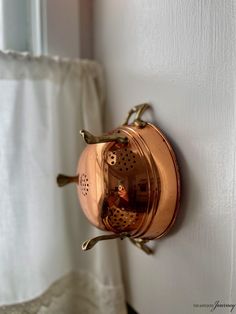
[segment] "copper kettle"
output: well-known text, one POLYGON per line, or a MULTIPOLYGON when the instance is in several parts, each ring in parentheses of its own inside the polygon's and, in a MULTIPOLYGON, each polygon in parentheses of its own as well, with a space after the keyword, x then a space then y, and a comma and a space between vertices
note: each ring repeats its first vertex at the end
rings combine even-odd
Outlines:
POLYGON ((150 105, 145 103, 134 107, 130 110, 124 124, 112 131, 101 136, 95 136, 84 130, 80 130, 81 134, 88 145, 83 151, 78 163, 77 175, 73 177, 58 174, 57 181, 59 186, 74 182, 77 186, 78 197, 83 211, 89 221, 95 226, 111 233, 85 241, 82 245, 83 251, 91 248, 100 240, 128 237, 135 245, 150 255, 152 251, 145 243, 150 240, 160 238, 167 234, 174 222, 178 211, 180 198, 180 177, 177 162, 174 152, 165 136, 156 126, 141 119, 143 113, 150 105), (132 114, 136 114, 133 122, 129 123, 132 114))

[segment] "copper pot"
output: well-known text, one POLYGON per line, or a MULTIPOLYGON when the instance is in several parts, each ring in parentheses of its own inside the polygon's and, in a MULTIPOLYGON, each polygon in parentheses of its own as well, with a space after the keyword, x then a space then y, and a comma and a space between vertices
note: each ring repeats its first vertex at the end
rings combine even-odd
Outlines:
POLYGON ((174 152, 166 138, 156 126, 141 119, 143 112, 148 108, 149 104, 141 104, 131 109, 124 124, 112 131, 99 137, 94 136, 85 130, 79 131, 88 145, 83 151, 78 163, 77 174, 74 178, 63 175, 58 176, 57 180, 59 187, 71 182, 77 183, 78 197, 83 211, 90 222, 98 228, 112 233, 83 242, 82 250, 89 249, 100 240, 127 237, 137 246, 149 254, 153 251, 145 244, 149 240, 160 238, 167 234, 174 222, 179 208, 180 192, 180 179, 177 162, 174 152), (133 122, 129 125, 129 119, 133 113, 137 113, 133 122))

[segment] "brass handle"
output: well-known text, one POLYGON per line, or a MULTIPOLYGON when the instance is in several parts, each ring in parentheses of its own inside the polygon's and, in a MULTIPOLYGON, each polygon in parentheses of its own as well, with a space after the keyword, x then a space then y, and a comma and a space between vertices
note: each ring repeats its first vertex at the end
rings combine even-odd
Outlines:
POLYGON ((140 238, 135 239, 129 237, 131 236, 127 233, 126 232, 119 234, 113 234, 97 236, 97 237, 87 240, 82 244, 82 250, 85 251, 86 251, 92 248, 100 241, 107 240, 116 239, 118 238, 123 239, 126 237, 128 237, 133 244, 144 252, 149 255, 152 254, 153 254, 153 250, 146 245, 146 242, 148 242, 148 240, 138 239, 140 238))
POLYGON ((118 238, 122 239, 129 236, 129 234, 127 233, 122 233, 120 234, 113 234, 97 236, 97 237, 87 240, 82 244, 82 250, 85 251, 90 249, 100 241, 105 240, 115 239, 118 238))
POLYGON ((75 176, 69 176, 61 174, 60 173, 57 177, 57 183, 59 187, 62 187, 68 184, 73 183, 78 183, 79 175, 75 176))
POLYGON ((80 133, 84 140, 87 144, 96 144, 110 142, 115 142, 123 144, 127 144, 128 142, 128 138, 117 134, 107 134, 99 136, 95 136, 89 132, 85 130, 81 130, 80 133))
MULTIPOLYGON (((127 144, 128 142, 128 138, 124 136, 121 136, 117 134, 107 134, 99 136, 96 136, 87 131, 82 129, 80 133, 84 140, 87 144, 96 144, 110 142, 114 142, 122 144, 127 144)), ((143 121, 141 118, 143 114, 150 106, 148 103, 144 103, 133 107, 128 113, 127 117, 123 125, 128 125, 130 117, 135 113, 136 113, 135 120, 134 118, 133 124, 140 128, 142 128, 146 126, 147 122, 143 121)))
POLYGON ((144 103, 133 107, 128 113, 127 117, 123 125, 128 125, 130 117, 135 113, 136 113, 135 120, 134 118, 133 124, 140 128, 142 128, 146 126, 147 122, 143 121, 141 118, 143 114, 150 106, 148 103, 144 103))

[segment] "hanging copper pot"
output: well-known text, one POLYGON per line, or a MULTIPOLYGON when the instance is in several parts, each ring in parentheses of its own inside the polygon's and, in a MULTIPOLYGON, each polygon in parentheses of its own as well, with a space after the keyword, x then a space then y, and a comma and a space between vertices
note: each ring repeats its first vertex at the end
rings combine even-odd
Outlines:
POLYGON ((111 233, 84 242, 82 246, 83 251, 89 249, 100 240, 128 237, 134 244, 149 254, 153 252, 145 243, 150 240, 160 238, 167 234, 174 222, 179 208, 180 192, 180 178, 176 158, 172 148, 164 135, 156 126, 141 119, 143 112, 148 108, 149 104, 141 104, 131 109, 124 124, 112 131, 99 137, 95 136, 84 130, 79 131, 88 145, 83 151, 78 163, 77 174, 74 178, 59 174, 57 180, 59 187, 68 183, 75 182, 77 186, 78 197, 83 211, 90 222, 99 229, 105 230, 111 233), (133 123, 129 124, 130 117, 136 113, 133 123))

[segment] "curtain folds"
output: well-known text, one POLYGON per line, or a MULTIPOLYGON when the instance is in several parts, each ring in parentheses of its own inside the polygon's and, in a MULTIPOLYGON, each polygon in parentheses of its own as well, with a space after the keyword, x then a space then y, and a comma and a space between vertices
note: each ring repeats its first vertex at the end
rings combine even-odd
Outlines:
POLYGON ((102 133, 101 116, 104 100, 104 87, 101 67, 96 62, 45 57, 33 57, 28 54, 9 53, 0 52, 0 112, 1 116, 0 135, 0 157, 1 173, 0 188, 1 192, 0 207, 0 313, 67 313, 118 314, 126 313, 117 246, 115 241, 101 243, 88 253, 81 252, 81 243, 88 238, 98 235, 98 231, 87 222, 78 205, 75 185, 59 189, 56 184, 56 177, 58 173, 74 174, 78 158, 83 148, 83 142, 79 135, 79 130, 84 128, 96 133, 102 133))

